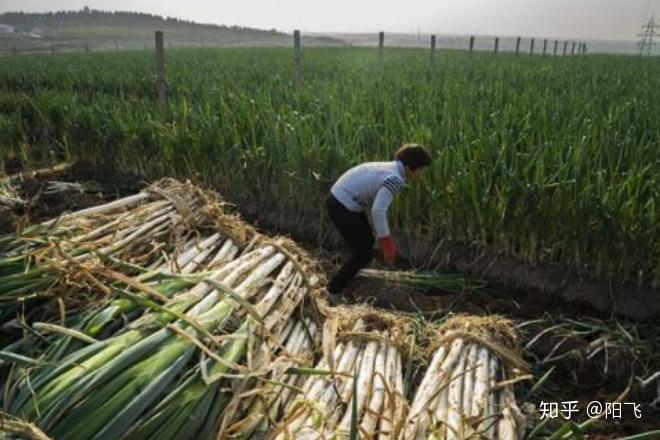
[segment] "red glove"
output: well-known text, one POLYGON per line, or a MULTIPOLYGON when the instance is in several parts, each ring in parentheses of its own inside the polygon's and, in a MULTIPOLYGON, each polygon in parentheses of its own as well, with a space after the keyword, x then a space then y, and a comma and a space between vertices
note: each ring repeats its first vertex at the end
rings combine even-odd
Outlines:
POLYGON ((379 238, 379 243, 383 253, 383 259, 386 264, 391 265, 395 264, 396 251, 394 242, 391 236, 387 236, 379 238))

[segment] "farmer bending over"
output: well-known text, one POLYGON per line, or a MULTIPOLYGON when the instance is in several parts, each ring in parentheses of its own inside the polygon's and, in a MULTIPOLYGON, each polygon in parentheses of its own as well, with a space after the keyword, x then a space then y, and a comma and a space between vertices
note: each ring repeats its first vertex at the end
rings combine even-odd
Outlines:
POLYGON ((417 144, 405 144, 396 151, 394 162, 369 162, 354 167, 345 172, 332 187, 326 203, 330 219, 351 249, 350 259, 341 267, 328 284, 329 302, 334 305, 343 302, 342 292, 351 279, 373 259, 374 236, 365 211, 370 208, 374 228, 379 241, 385 263, 392 266, 395 262, 396 250, 387 222, 387 211, 395 195, 403 189, 407 180, 416 180, 421 174, 422 170, 430 164, 431 158, 425 147, 417 144))

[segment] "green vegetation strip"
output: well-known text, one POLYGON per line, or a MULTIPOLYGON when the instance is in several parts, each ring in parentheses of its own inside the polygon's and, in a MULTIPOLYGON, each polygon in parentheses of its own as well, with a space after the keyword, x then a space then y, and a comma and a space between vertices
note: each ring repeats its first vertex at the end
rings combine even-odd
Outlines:
MULTIPOLYGON (((600 55, 581 57, 517 57, 507 54, 440 52, 430 69, 427 50, 386 49, 383 70, 378 69, 376 50, 355 48, 305 48, 303 85, 293 88, 291 49, 169 49, 167 57, 168 103, 162 111, 156 103, 152 53, 141 52, 39 55, 13 58, 0 69, 0 145, 4 146, 1 162, 15 155, 34 165, 69 159, 85 160, 94 172, 136 171, 149 176, 197 176, 201 181, 222 187, 228 199, 261 213, 272 213, 270 220, 291 223, 293 232, 325 237, 318 213, 332 181, 350 166, 365 160, 388 160, 396 147, 407 140, 428 144, 436 159, 423 181, 398 201, 393 210, 394 225, 409 228, 411 244, 463 243, 487 246, 526 261, 555 263, 593 276, 649 286, 658 281, 660 254, 659 187, 660 84, 658 59, 600 55)), ((430 258, 434 252, 420 250, 413 257, 430 258)))

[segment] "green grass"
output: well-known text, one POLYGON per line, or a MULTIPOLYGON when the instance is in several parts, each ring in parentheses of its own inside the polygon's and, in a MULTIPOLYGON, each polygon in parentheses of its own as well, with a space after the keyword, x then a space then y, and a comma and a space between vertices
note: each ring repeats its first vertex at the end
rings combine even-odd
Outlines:
POLYGON ((292 54, 290 49, 208 49, 168 50, 166 54, 169 101, 162 112, 155 101, 153 53, 141 52, 43 55, 0 58, 0 145, 5 157, 15 154, 39 163, 65 158, 84 159, 99 171, 134 170, 151 177, 167 175, 197 178, 218 188, 229 200, 276 220, 286 218, 296 223, 291 233, 319 233, 319 212, 331 183, 347 168, 364 160, 389 160, 396 147, 407 140, 424 143, 432 149, 435 161, 422 182, 397 199, 392 221, 413 241, 474 244, 492 247, 523 260, 561 265, 595 277, 650 285, 660 273, 659 172, 660 59, 601 55, 582 57, 536 57, 480 53, 471 58, 464 52, 440 51, 434 67, 429 70, 425 50, 386 49, 384 70, 379 71, 374 49, 303 49, 305 83, 299 88, 291 84, 292 54))

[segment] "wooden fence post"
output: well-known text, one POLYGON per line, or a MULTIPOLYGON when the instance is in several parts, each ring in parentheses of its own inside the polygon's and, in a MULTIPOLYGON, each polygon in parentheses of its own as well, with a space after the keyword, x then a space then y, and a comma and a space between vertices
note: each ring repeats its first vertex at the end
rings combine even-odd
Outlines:
POLYGON ((543 46, 543 55, 544 57, 547 53, 547 46, 548 40, 546 39, 544 39, 543 46))
POLYGON ((517 37, 515 51, 516 55, 517 54, 519 53, 521 41, 521 37, 517 37))
POLYGON ((379 33, 379 50, 378 54, 379 58, 379 64, 382 68, 383 64, 384 56, 384 32, 382 31, 380 32, 379 33))
POLYGON ((164 40, 163 31, 156 31, 155 34, 156 62, 156 77, 158 96, 159 102, 161 106, 164 106, 166 99, 165 67, 164 54, 164 40))
POLYGON ((470 36, 469 45, 469 51, 470 55, 472 55, 474 48, 474 44, 475 38, 474 36, 470 36))
POLYGON ((575 53, 575 48, 576 44, 574 41, 572 44, 571 55, 574 55, 575 53))
POLYGON ((497 54, 499 49, 499 37, 495 37, 494 44, 494 53, 497 54))
POLYGON ((564 43, 562 55, 565 56, 567 52, 568 42, 565 41, 564 43))
POLYGON ((294 82, 299 84, 302 80, 302 56, 301 51, 300 30, 294 30, 294 82))
POLYGON ((530 56, 533 56, 534 52, 534 45, 535 41, 533 37, 530 41, 530 56))
POLYGON ((436 45, 436 37, 435 35, 431 35, 431 44, 430 53, 429 64, 432 65, 434 64, 435 55, 436 45))
POLYGON ((555 40, 554 44, 554 48, 553 55, 555 56, 557 55, 558 47, 558 42, 559 44, 558 40, 555 40))

